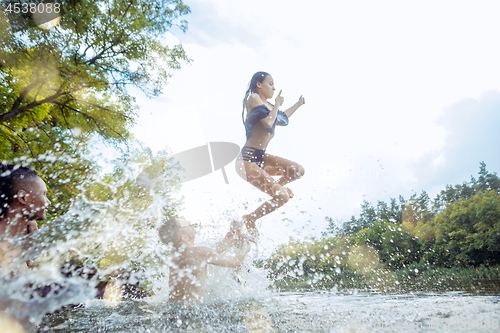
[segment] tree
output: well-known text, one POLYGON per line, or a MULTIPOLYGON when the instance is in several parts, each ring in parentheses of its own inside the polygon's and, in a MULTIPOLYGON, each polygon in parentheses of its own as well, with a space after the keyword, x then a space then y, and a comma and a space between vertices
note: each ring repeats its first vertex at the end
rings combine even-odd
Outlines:
POLYGON ((481 192, 493 190, 500 191, 500 178, 495 174, 497 173, 489 173, 486 169, 486 165, 483 160, 483 162, 480 162, 480 168, 478 181, 474 183, 476 190, 477 191, 481 191, 481 192))
POLYGON ((263 266, 269 270, 269 276, 274 279, 281 279, 287 277, 297 277, 305 275, 313 275, 317 273, 335 273, 337 268, 343 270, 347 268, 347 264, 350 246, 351 245, 347 239, 334 237, 308 243, 301 243, 291 238, 288 244, 282 244, 278 245, 271 255, 265 262, 263 266))
POLYGON ((339 236, 342 234, 342 230, 339 226, 338 227, 339 223, 333 220, 333 218, 325 216, 325 220, 327 223, 326 231, 321 233, 322 237, 322 238, 326 238, 334 236, 339 236))
POLYGON ((416 193, 409 199, 404 208, 402 216, 402 223, 405 228, 410 232, 415 235, 414 231, 415 227, 419 224, 425 224, 435 216, 430 210, 431 201, 428 195, 425 191, 422 191, 421 195, 417 197, 416 193))
POLYGON ((368 202, 364 200, 361 206, 361 212, 359 222, 361 228, 367 228, 371 226, 377 219, 377 212, 373 206, 368 202))
POLYGON ((357 245, 367 245, 371 246, 378 251, 381 261, 385 263, 391 268, 401 268, 418 261, 420 257, 418 240, 416 239, 398 223, 395 223, 384 220, 377 220, 368 228, 363 229, 354 235, 354 239, 357 245))
POLYGON ((116 161, 116 165, 112 173, 107 174, 93 182, 85 184, 84 200, 88 202, 95 202, 116 203, 116 208, 121 210, 126 209, 134 214, 138 214, 152 204, 155 196, 161 199, 163 204, 162 219, 167 220, 178 215, 182 202, 180 199, 175 199, 175 194, 180 190, 180 180, 176 172, 178 170, 177 166, 173 164, 174 160, 169 157, 170 153, 168 149, 161 150, 154 157, 150 150, 151 149, 144 147, 140 142, 134 141, 129 146, 128 151, 116 161), (138 181, 137 170, 143 170, 147 172, 149 178, 159 180, 148 187, 142 186, 138 181))
POLYGON ((482 264, 500 264, 500 194, 494 190, 484 192, 480 192, 468 199, 461 199, 449 204, 443 212, 437 215, 435 219, 431 221, 436 239, 433 249, 435 253, 439 253, 443 257, 436 257, 430 256, 432 261, 446 265, 471 265, 478 266, 482 264))
POLYGON ((353 216, 352 215, 350 220, 343 223, 342 225, 342 229, 341 236, 345 236, 352 235, 356 233, 360 230, 362 229, 362 228, 359 221, 353 216))
POLYGON ((495 172, 490 174, 486 169, 486 165, 484 162, 480 162, 479 178, 476 180, 473 176, 469 183, 465 182, 454 186, 446 185, 446 189, 441 191, 437 196, 433 204, 433 213, 440 213, 444 211, 447 205, 455 202, 461 199, 468 199, 477 193, 494 190, 500 193, 500 179, 495 172))
POLYGON ((0 141, 0 156, 2 160, 31 157, 28 162, 35 163, 49 183, 49 187, 54 191, 62 191, 66 198, 61 207, 67 204, 67 198, 74 196, 77 192, 60 185, 58 175, 66 175, 72 183, 97 170, 95 164, 82 158, 88 151, 89 144, 94 143, 97 136, 105 142, 117 145, 131 138, 129 130, 134 123, 136 112, 135 100, 127 91, 127 86, 136 87, 150 97, 160 94, 163 85, 167 83, 172 71, 180 68, 181 62, 190 62, 181 46, 166 46, 160 37, 176 28, 186 32, 187 22, 178 19, 191 11, 181 0, 161 0, 157 1, 133 0, 61 0, 61 24, 49 30, 39 29, 29 17, 8 12, 2 9, 0 16, 0 141), (43 161, 46 156, 62 157, 72 155, 71 163, 66 161, 52 166, 50 178, 43 168, 43 161), (79 171, 71 176, 73 170, 79 171))
POLYGON ((386 203, 382 201, 378 201, 377 206, 377 219, 388 220, 386 221, 401 223, 402 219, 403 212, 406 202, 406 200, 401 196, 399 196, 399 205, 396 201, 396 199, 392 198, 390 200, 390 206, 386 203))
POLYGON ((402 223, 403 212, 407 202, 402 196, 399 196, 399 203, 393 198, 390 199, 390 206, 386 203, 382 201, 377 201, 377 208, 375 208, 368 202, 365 200, 361 206, 361 212, 358 220, 353 215, 350 220, 342 223, 342 229, 334 233, 330 231, 333 221, 331 218, 326 233, 323 233, 324 237, 330 234, 342 237, 344 236, 353 235, 365 228, 369 228, 376 220, 384 220, 396 223, 402 223))

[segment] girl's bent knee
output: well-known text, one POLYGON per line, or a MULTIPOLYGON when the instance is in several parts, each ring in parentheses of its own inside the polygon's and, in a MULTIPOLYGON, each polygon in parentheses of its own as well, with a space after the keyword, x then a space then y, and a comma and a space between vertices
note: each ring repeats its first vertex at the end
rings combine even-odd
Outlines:
POLYGON ((305 170, 303 166, 299 165, 296 172, 296 179, 298 179, 304 176, 305 172, 305 170))
POLYGON ((282 188, 276 192, 275 196, 273 196, 274 198, 277 202, 279 206, 283 205, 288 202, 290 198, 288 192, 285 190, 287 189, 282 188))

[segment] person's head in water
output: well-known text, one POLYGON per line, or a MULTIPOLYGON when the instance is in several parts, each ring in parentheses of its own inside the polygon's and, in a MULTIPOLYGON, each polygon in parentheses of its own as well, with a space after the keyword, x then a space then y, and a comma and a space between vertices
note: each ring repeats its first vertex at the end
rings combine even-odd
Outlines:
POLYGON ((29 167, 18 165, 0 163, 0 221, 11 214, 11 218, 18 217, 22 217, 27 220, 41 220, 45 219, 48 206, 51 204, 47 197, 47 188, 45 183, 40 177, 37 172, 29 167))
POLYGON ((159 229, 159 233, 160 239, 164 244, 171 245, 175 248, 179 249, 183 246, 193 246, 196 232, 189 222, 183 219, 177 218, 172 218, 163 224, 159 229))
POLYGON ((274 91, 274 82, 272 77, 268 72, 259 71, 254 74, 251 79, 244 98, 243 103, 243 111, 242 113, 243 121, 245 121, 244 117, 244 113, 246 106, 247 100, 251 93, 258 93, 262 91, 266 97, 266 100, 273 97, 274 91), (270 94, 268 98, 267 96, 270 94))

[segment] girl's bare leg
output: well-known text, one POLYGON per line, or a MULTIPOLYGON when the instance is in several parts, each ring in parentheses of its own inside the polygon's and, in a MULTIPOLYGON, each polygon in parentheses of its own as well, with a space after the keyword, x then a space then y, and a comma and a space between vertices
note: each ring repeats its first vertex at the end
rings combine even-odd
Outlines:
POLYGON ((283 158, 273 155, 265 154, 264 161, 264 169, 269 175, 274 176, 280 176, 278 183, 283 186, 295 180, 300 178, 304 175, 305 171, 303 167, 299 164, 283 158))
POLYGON ((233 247, 237 247, 241 246, 242 242, 246 241, 248 238, 242 234, 243 223, 237 220, 233 220, 230 225, 230 230, 226 235, 223 240, 219 241, 216 245, 216 252, 221 253, 226 252, 228 248, 233 247))
POLYGON ((264 158, 264 165, 263 169, 253 162, 239 160, 236 164, 236 170, 241 177, 259 189, 272 197, 272 199, 264 203, 250 214, 242 216, 247 227, 254 235, 258 235, 255 224, 255 221, 263 216, 272 212, 286 203, 293 196, 293 192, 289 189, 282 186, 304 175, 304 168, 298 164, 276 156, 266 154, 264 158), (281 178, 277 181, 271 176, 281 176, 281 178))

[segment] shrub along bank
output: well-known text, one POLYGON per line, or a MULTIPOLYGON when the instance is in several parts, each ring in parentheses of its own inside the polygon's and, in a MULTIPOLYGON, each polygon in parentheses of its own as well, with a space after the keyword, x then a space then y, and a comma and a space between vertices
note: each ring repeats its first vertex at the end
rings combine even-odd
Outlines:
POLYGON ((395 288, 426 283, 437 286, 444 281, 451 282, 471 280, 500 278, 500 178, 494 173, 487 173, 485 164, 481 163, 479 178, 453 186, 448 185, 433 201, 424 191, 420 196, 414 195, 408 200, 400 196, 398 201, 392 198, 389 204, 379 201, 376 208, 364 201, 360 216, 339 224, 327 217, 328 226, 321 239, 302 242, 292 239, 286 244, 281 244, 266 261, 261 263, 278 286, 297 285, 333 286, 344 287, 395 288))

